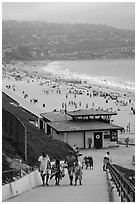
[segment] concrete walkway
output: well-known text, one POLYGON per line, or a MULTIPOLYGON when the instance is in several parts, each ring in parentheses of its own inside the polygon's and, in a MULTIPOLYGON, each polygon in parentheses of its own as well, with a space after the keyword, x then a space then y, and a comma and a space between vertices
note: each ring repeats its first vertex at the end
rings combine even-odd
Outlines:
MULTIPOLYGON (((82 184, 84 185, 70 186, 69 183, 68 175, 66 172, 65 178, 60 182, 60 186, 55 186, 55 180, 53 179, 49 182, 50 186, 46 187, 48 186, 42 187, 42 186, 35 188, 16 197, 9 199, 8 202, 86 202, 109 202, 109 196, 108 189, 107 185, 106 172, 102 171, 102 159, 101 156, 99 161, 95 162, 93 170, 87 169, 89 170, 84 169, 83 172, 83 179, 82 184)), ((81 151, 83 155, 82 154, 82 158, 87 152, 89 156, 89 151, 81 151)))
POLYGON ((107 149, 81 150, 82 155, 81 159, 85 156, 89 156, 89 155, 93 156, 94 162, 94 169, 92 170, 88 169, 88 170, 83 169, 83 182, 82 180, 83 185, 81 187, 79 184, 76 186, 69 186, 68 174, 66 174, 64 179, 60 182, 60 186, 55 186, 55 181, 54 179, 49 182, 50 186, 43 186, 45 187, 40 186, 24 193, 16 197, 12 198, 5 202, 109 202, 109 195, 106 174, 106 172, 102 171, 102 161, 103 157, 107 150, 108 151, 109 151, 113 161, 118 164, 121 165, 125 163, 129 168, 133 167, 133 169, 135 168, 132 164, 132 154, 134 154, 135 148, 136 147, 130 146, 127 148, 124 146, 119 146, 121 147, 111 148, 107 149))
POLYGON ((56 186, 54 185, 55 181, 54 180, 50 182, 50 186, 46 187, 48 186, 43 187, 41 186, 31 190, 11 199, 7 201, 10 202, 86 202, 109 202, 109 199, 107 186, 105 172, 101 172, 98 168, 98 170, 84 170, 83 181, 83 185, 71 186, 67 185, 69 184, 68 175, 65 176, 65 177, 60 184, 60 186, 56 186))

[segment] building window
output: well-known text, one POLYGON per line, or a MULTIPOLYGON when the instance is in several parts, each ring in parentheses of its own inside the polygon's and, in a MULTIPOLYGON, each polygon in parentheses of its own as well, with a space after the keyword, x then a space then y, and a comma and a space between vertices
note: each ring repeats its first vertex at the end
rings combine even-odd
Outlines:
POLYGON ((111 131, 110 134, 110 141, 117 141, 118 139, 118 135, 117 131, 111 131))
POLYGON ((110 134, 108 135, 104 135, 104 139, 110 139, 110 134))
POLYGON ((110 139, 110 133, 111 132, 108 131, 104 132, 104 139, 110 139))

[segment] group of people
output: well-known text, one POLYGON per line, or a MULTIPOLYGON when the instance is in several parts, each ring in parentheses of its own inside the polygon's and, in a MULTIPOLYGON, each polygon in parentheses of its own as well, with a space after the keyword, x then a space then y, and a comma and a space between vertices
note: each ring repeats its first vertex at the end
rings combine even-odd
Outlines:
POLYGON ((93 170, 93 157, 91 156, 86 156, 83 158, 82 165, 82 169, 83 169, 85 165, 87 171, 88 167, 93 170))
POLYGON ((60 181, 65 175, 65 168, 69 169, 68 170, 68 172, 70 183, 70 185, 73 185, 73 178, 75 175, 75 181, 74 185, 76 186, 77 185, 77 181, 79 180, 79 184, 82 185, 82 168, 79 164, 77 157, 74 156, 72 151, 70 151, 68 156, 66 158, 64 162, 65 163, 60 163, 60 161, 58 158, 52 166, 51 165, 50 159, 48 155, 44 153, 38 158, 39 164, 39 171, 41 175, 42 181, 42 185, 45 186, 45 185, 49 186, 49 179, 51 180, 54 176, 55 180, 55 185, 60 185, 60 181), (45 181, 45 177, 46 179, 46 184, 45 181))
MULTIPOLYGON (((79 184, 82 185, 82 177, 83 173, 82 169, 83 169, 85 165, 87 171, 88 167, 93 170, 93 158, 90 156, 85 156, 82 161, 82 166, 81 166, 77 156, 74 156, 72 151, 71 150, 63 163, 61 163, 59 159, 56 159, 56 160, 52 166, 51 165, 50 159, 48 155, 44 153, 38 158, 39 164, 39 171, 41 175, 42 181, 42 185, 45 186, 45 185, 49 186, 49 182, 48 184, 49 179, 55 178, 55 185, 60 185, 60 181, 65 175, 65 168, 67 168, 70 182, 70 185, 77 185, 78 180, 79 182, 79 184), (75 178, 74 180, 74 184, 73 183, 73 178, 75 178), (45 181, 45 177, 46 179, 46 184, 45 181)), ((110 152, 107 152, 104 157, 103 160, 103 171, 106 171, 108 167, 108 163, 110 162, 109 153, 110 152)))

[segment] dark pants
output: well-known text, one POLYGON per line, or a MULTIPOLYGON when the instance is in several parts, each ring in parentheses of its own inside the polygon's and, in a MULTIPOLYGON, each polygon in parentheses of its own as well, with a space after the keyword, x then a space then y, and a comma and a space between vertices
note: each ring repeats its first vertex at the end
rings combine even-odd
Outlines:
POLYGON ((48 185, 49 173, 48 172, 45 174, 44 175, 42 170, 40 171, 43 185, 45 185, 45 175, 46 177, 46 185, 48 185))
POLYGON ((69 168, 68 166, 68 172, 70 181, 70 185, 74 184, 73 183, 73 178, 74 170, 74 166, 70 166, 69 168))
POLYGON ((109 160, 108 159, 104 159, 103 170, 104 171, 106 171, 108 164, 109 160))
POLYGON ((93 169, 93 162, 89 162, 90 169, 92 167, 93 169))
POLYGON ((50 178, 50 180, 55 176, 56 183, 54 184, 58 185, 59 185, 59 184, 61 177, 61 171, 60 170, 58 171, 53 174, 52 175, 50 178))

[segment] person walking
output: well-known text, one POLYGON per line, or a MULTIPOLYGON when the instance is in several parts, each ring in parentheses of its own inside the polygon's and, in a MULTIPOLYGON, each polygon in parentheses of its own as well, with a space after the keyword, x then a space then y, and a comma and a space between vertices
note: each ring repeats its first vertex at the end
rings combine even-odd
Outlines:
POLYGON ((84 157, 84 162, 86 167, 86 171, 88 168, 89 160, 87 156, 84 157))
POLYGON ((91 170, 91 166, 93 171, 93 158, 90 156, 88 156, 89 166, 91 170))
POLYGON ((66 157, 65 162, 66 163, 67 163, 68 172, 70 181, 70 185, 73 185, 73 178, 74 170, 74 166, 76 159, 73 155, 73 153, 74 152, 70 151, 68 156, 66 157))
POLYGON ((110 160, 109 155, 111 153, 107 152, 104 157, 103 160, 103 171, 106 171, 107 170, 107 166, 110 160))
POLYGON ((76 151, 76 147, 75 143, 73 147, 74 151, 76 151))
POLYGON ((49 186, 48 181, 49 177, 50 163, 50 159, 48 155, 44 153, 38 158, 39 166, 39 171, 41 175, 43 186, 45 186, 45 175, 46 177, 46 185, 49 186))
POLYGON ((78 146, 77 145, 75 152, 76 150, 77 157, 79 155, 80 151, 78 146))
POLYGON ((126 146, 127 148, 128 146, 130 141, 128 136, 125 140, 126 146))
POLYGON ((75 153, 75 157, 78 159, 79 156, 82 156, 82 154, 81 154, 78 146, 74 145, 73 148, 75 153))
POLYGON ((55 177, 55 181, 57 182, 54 184, 59 186, 60 185, 59 182, 60 184, 61 174, 62 174, 61 169, 60 160, 58 159, 56 159, 55 163, 52 168, 51 171, 52 175, 51 173, 50 181, 53 177, 55 177))
POLYGON ((74 170, 75 174, 75 182, 74 186, 78 185, 77 184, 77 180, 79 180, 79 184, 82 185, 82 177, 83 171, 82 173, 82 168, 79 163, 77 159, 76 158, 74 170))

